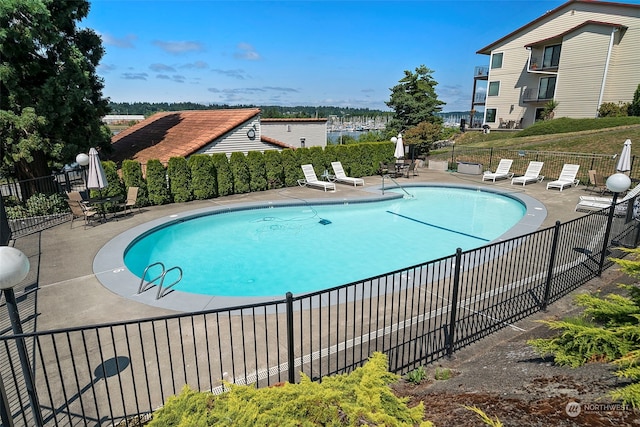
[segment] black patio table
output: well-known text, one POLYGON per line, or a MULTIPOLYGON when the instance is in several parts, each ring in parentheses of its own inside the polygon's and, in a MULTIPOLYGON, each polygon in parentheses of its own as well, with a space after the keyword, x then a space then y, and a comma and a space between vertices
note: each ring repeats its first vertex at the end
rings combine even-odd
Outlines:
MULTIPOLYGON (((106 222, 107 219, 106 214, 109 206, 104 205, 111 203, 115 205, 121 202, 125 198, 120 195, 118 196, 103 197, 95 198, 91 198, 88 200, 88 204, 97 208, 99 208, 99 211, 102 217, 103 222, 106 222)), ((116 214, 114 209, 114 213, 113 218, 116 214)))

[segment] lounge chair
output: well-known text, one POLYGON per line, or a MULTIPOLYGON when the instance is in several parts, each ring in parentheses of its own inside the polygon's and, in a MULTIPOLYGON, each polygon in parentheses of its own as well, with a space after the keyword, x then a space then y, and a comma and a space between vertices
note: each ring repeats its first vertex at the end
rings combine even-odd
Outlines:
POLYGON ((300 186, 313 186, 323 188, 325 192, 329 189, 335 191, 336 189, 335 183, 331 182, 327 182, 318 180, 317 176, 313 167, 310 163, 305 165, 301 165, 305 178, 297 181, 300 186))
MULTIPOLYGON (((590 211, 606 209, 610 207, 613 200, 612 198, 591 196, 581 196, 579 202, 574 209, 577 211, 590 211)), ((640 194, 640 185, 637 185, 625 195, 622 199, 618 200, 616 208, 616 214, 626 213, 626 204, 623 204, 636 197, 640 194)))
POLYGON ((548 182, 546 189, 555 188, 559 188, 560 191, 562 191, 564 187, 577 186, 579 181, 576 177, 579 169, 579 165, 571 164, 564 164, 563 168, 558 179, 554 181, 548 182))
POLYGON ((359 184, 364 185, 364 180, 361 178, 356 178, 347 176, 340 161, 332 162, 331 165, 333 169, 335 176, 335 180, 339 182, 347 183, 352 184, 355 186, 359 184))
POLYGON ((416 162, 414 160, 406 169, 405 167, 404 176, 405 178, 409 178, 412 176, 417 176, 416 166, 417 166, 416 162))
POLYGON ((524 187, 527 183, 534 182, 539 182, 543 180, 544 176, 540 175, 541 170, 543 166, 544 162, 536 161, 530 161, 526 171, 524 175, 522 176, 512 178, 511 184, 522 184, 524 187))
POLYGON ((497 168, 496 167, 496 172, 492 173, 493 172, 484 172, 482 180, 483 181, 491 179, 494 183, 496 179, 512 178, 514 174, 509 172, 513 161, 512 159, 501 159, 497 168))

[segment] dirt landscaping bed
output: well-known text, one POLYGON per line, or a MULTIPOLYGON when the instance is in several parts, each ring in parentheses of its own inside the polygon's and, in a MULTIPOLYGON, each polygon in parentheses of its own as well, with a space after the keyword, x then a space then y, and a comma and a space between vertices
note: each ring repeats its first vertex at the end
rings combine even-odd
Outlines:
POLYGON ((626 384, 625 380, 619 379, 614 375, 615 367, 602 363, 591 363, 579 368, 556 366, 551 357, 542 358, 527 343, 528 339, 550 337, 553 333, 544 325, 538 322, 542 319, 558 319, 579 313, 581 309, 574 304, 574 294, 599 290, 604 294, 618 291, 617 283, 633 283, 632 279, 624 275, 615 267, 604 272, 602 278, 593 280, 574 293, 550 306, 546 313, 540 313, 509 327, 462 350, 451 359, 443 359, 434 366, 426 367, 427 378, 417 385, 403 379, 392 386, 397 395, 410 398, 413 405, 423 400, 425 407, 425 418, 438 426, 484 426, 477 415, 463 406, 477 406, 493 419, 497 418, 506 426, 640 426, 640 412, 622 406, 609 398, 609 392, 626 384), (446 373, 449 378, 444 380, 435 380, 436 370, 446 373))

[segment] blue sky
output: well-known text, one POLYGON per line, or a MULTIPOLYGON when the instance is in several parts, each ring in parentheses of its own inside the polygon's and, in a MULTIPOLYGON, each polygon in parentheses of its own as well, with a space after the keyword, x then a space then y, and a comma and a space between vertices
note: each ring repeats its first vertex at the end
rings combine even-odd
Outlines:
POLYGON ((446 103, 442 111, 469 110, 475 65, 488 65, 489 58, 474 52, 565 2, 552 0, 469 1, 461 0, 439 1, 302 1, 126 0, 92 0, 89 15, 79 26, 91 28, 101 35, 106 52, 98 71, 105 83, 103 94, 115 102, 189 102, 226 104, 335 106, 386 110, 391 88, 404 76, 404 70, 413 70, 424 64, 433 71, 438 97, 446 103))

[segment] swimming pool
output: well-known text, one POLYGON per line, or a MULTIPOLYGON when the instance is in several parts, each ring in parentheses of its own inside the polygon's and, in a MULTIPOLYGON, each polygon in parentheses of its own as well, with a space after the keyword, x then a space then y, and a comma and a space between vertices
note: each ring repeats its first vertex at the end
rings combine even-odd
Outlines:
MULTIPOLYGON (((502 235, 520 221, 526 213, 525 204, 516 198, 484 190, 433 186, 429 187, 412 187, 409 191, 413 197, 364 203, 320 204, 243 210, 187 217, 153 229, 134 239, 125 250, 124 264, 136 276, 140 278, 148 265, 160 261, 167 267, 180 266, 185 274, 175 289, 181 292, 212 296, 282 296, 287 292, 299 294, 326 289, 450 255, 458 248, 465 250, 485 245, 502 235)), ((392 190, 399 196, 402 191, 392 190)))

